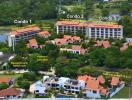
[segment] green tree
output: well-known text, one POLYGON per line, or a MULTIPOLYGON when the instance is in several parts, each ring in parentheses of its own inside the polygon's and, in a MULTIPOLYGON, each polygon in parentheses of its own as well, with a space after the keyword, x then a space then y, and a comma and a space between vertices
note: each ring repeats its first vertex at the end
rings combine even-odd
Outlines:
POLYGON ((21 89, 22 88, 28 90, 30 86, 30 82, 25 80, 18 80, 17 83, 21 89))
POLYGON ((102 14, 103 17, 107 17, 109 14, 109 10, 105 8, 101 10, 102 14))
POLYGON ((114 47, 111 47, 107 49, 105 61, 105 65, 109 67, 113 67, 118 68, 120 67, 120 56, 121 58, 120 50, 118 48, 114 47))
POLYGON ((28 48, 27 50, 26 44, 24 40, 20 40, 15 46, 15 53, 22 56, 26 55, 28 52, 28 48))
POLYGON ((120 19, 118 23, 124 27, 124 35, 128 37, 128 36, 131 37, 132 35, 132 34, 130 34, 132 31, 132 27, 131 29, 132 23, 131 17, 127 16, 123 16, 125 17, 122 17, 121 21, 120 19))
POLYGON ((85 6, 84 13, 85 11, 84 16, 87 20, 89 18, 93 10, 93 1, 91 0, 85 0, 85 1, 84 5, 85 3, 84 8, 85 6))
POLYGON ((102 48, 97 48, 91 52, 89 56, 91 65, 99 66, 103 66, 105 64, 106 54, 106 50, 102 48))
POLYGON ((9 85, 5 83, 1 83, 0 86, 0 90, 5 89, 6 89, 10 86, 9 85))

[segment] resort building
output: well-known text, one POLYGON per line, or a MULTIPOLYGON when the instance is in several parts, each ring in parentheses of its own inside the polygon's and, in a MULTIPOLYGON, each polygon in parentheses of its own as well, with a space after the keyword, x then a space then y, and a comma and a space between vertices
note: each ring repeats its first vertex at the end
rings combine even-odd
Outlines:
POLYGON ((31 27, 27 28, 21 29, 14 31, 13 31, 9 34, 8 39, 8 43, 9 47, 11 47, 15 45, 18 41, 22 39, 26 41, 27 41, 33 37, 35 35, 41 31, 39 27, 31 27))
POLYGON ((70 33, 75 34, 79 32, 89 38, 95 38, 95 39, 99 38, 104 39, 113 38, 118 39, 116 38, 120 39, 123 38, 123 26, 111 23, 107 24, 109 23, 105 23, 101 22, 103 23, 88 22, 84 22, 70 21, 57 21, 56 26, 57 31, 58 35, 60 33, 70 33))
POLYGON ((86 53, 84 52, 88 51, 80 46, 76 45, 72 45, 72 47, 70 48, 60 48, 60 51, 65 51, 70 52, 76 54, 82 54, 82 55, 86 53))

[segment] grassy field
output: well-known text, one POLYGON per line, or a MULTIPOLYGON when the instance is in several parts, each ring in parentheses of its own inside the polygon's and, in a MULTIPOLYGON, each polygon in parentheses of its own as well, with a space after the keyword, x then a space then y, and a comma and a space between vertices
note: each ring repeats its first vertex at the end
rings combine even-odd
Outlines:
MULTIPOLYGON (((128 98, 129 96, 129 87, 125 87, 114 96, 111 98, 128 98)), ((132 88, 131 90, 131 96, 132 94, 132 88)))

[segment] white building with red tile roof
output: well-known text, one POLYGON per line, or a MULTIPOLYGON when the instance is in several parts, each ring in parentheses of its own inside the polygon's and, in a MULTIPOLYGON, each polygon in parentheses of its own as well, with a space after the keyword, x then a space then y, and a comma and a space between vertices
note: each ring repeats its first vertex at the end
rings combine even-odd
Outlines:
POLYGON ((123 38, 123 26, 116 24, 110 23, 112 24, 105 23, 101 22, 103 23, 88 22, 84 22, 70 21, 57 21, 56 25, 57 31, 57 33, 63 33, 63 34, 67 32, 69 32, 75 34, 79 31, 80 32, 82 32, 79 34, 85 34, 86 36, 86 37, 98 39, 97 38, 107 39, 108 38, 123 38))
POLYGON ((9 47, 11 47, 15 45, 19 40, 24 39, 26 41, 27 41, 33 37, 35 35, 40 32, 40 28, 38 27, 34 27, 36 26, 32 27, 26 28, 15 30, 17 31, 13 31, 9 34, 8 39, 8 43, 9 47))
POLYGON ((60 48, 60 51, 65 51, 70 52, 76 54, 80 54, 84 55, 85 54, 87 50, 83 48, 82 47, 77 45, 74 45, 70 48, 60 48))

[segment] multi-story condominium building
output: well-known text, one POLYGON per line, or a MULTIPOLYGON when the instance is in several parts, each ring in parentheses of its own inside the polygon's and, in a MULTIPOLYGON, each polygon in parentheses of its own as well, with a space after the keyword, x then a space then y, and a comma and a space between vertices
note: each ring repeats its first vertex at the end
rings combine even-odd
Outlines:
POLYGON ((77 80, 70 79, 70 81, 69 79, 66 83, 65 81, 64 89, 66 93, 72 93, 75 94, 73 93, 78 94, 83 88, 84 90, 85 84, 85 82, 77 80))
POLYGON ((22 39, 26 41, 28 41, 30 39, 39 32, 40 32, 40 28, 38 27, 29 27, 31 28, 26 28, 17 30, 10 33, 8 37, 8 43, 9 47, 11 47, 15 45, 18 41, 22 39))
POLYGON ((43 80, 47 87, 50 88, 56 89, 59 90, 59 81, 58 83, 59 79, 58 77, 50 77, 45 80, 43 80))
POLYGON ((43 79, 43 83, 46 84, 47 87, 49 88, 53 88, 58 90, 59 88, 60 90, 60 87, 64 88, 64 92, 69 93, 69 92, 72 93, 79 93, 82 88, 83 90, 85 86, 85 82, 80 81, 78 80, 74 80, 69 78, 63 77, 57 78, 59 77, 52 77, 44 76, 43 79))
POLYGON ((94 39, 99 38, 105 39, 110 38, 116 38, 120 39, 123 38, 123 26, 111 23, 107 24, 109 23, 102 23, 104 22, 99 23, 91 22, 85 22, 69 21, 59 21, 56 23, 57 33, 71 33, 75 34, 79 32, 82 34, 85 34, 86 37, 91 38, 96 38, 94 39))

